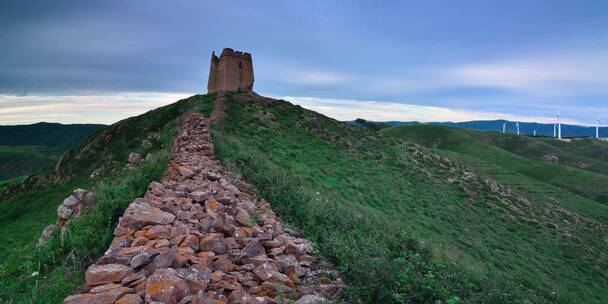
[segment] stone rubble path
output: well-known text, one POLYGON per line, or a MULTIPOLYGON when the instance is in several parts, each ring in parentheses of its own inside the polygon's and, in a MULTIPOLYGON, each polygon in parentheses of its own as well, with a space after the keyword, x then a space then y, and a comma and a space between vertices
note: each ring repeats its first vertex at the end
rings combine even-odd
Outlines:
POLYGON ((199 303, 203 304, 238 303, 250 304, 283 303, 309 304, 321 302, 325 299, 339 299, 342 284, 335 271, 331 270, 310 253, 311 243, 282 225, 265 200, 256 197, 245 182, 239 180, 236 187, 224 174, 215 157, 206 119, 199 113, 189 113, 184 120, 182 130, 174 142, 171 162, 161 182, 152 182, 144 197, 135 199, 128 207, 115 230, 115 236, 107 252, 85 272, 86 284, 81 287, 76 295, 69 296, 63 302, 67 304, 84 303, 199 303))

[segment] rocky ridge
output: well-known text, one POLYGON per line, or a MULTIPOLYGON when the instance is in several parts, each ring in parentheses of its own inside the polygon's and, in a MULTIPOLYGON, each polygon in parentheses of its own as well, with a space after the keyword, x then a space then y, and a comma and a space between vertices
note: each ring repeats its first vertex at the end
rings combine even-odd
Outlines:
POLYGON ((299 237, 296 232, 283 226, 266 201, 256 197, 246 183, 241 181, 231 183, 214 157, 214 152, 206 121, 200 113, 190 113, 184 120, 181 133, 176 137, 168 170, 161 182, 152 182, 143 198, 135 199, 126 210, 114 232, 115 237, 103 257, 88 268, 85 274, 86 284, 80 287, 78 294, 67 297, 63 303, 292 303, 302 304, 323 302, 327 299, 339 299, 342 284, 336 273, 311 254, 311 243, 299 237))

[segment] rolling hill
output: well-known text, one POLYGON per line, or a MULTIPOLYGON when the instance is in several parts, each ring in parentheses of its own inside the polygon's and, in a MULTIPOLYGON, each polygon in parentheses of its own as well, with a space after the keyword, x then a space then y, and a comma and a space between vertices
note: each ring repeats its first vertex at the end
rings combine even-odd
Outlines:
MULTIPOLYGON (((608 163, 580 154, 557 147, 554 139, 519 136, 511 134, 502 134, 487 132, 480 132, 455 128, 429 125, 386 128, 382 131, 385 135, 421 144, 427 147, 454 152, 474 157, 495 164, 524 175, 583 196, 601 203, 608 203, 608 189, 604 188, 608 181, 608 163), (558 163, 549 162, 551 155, 558 163)), ((562 142, 567 146, 576 146, 580 143, 576 141, 568 143, 562 142)), ((606 148, 608 143, 597 141, 597 145, 606 148)), ((582 140, 581 146, 588 145, 588 140, 582 140)))
POLYGON ((94 132, 106 126, 99 124, 65 124, 41 122, 36 124, 22 125, 0 126, 0 144, 6 146, 40 146, 64 149, 72 148, 94 132))
MULTIPOLYGON (((228 93, 226 97, 226 115, 210 128, 216 152, 222 164, 251 183, 271 204, 278 215, 315 243, 315 250, 340 270, 347 286, 343 295, 348 302, 381 303, 607 303, 608 207, 602 187, 606 181, 603 160, 593 156, 599 147, 585 142, 585 148, 564 148, 544 141, 533 149, 517 140, 489 139, 472 131, 434 126, 418 126, 389 128, 355 127, 288 103, 245 93, 228 93), (554 164, 537 158, 547 153, 559 154, 562 163, 554 164), (581 161, 588 165, 583 168, 576 166, 581 161)), ((0 202, 0 243, 5 244, 0 250, 0 300, 20 299, 26 302, 57 302, 74 291, 82 281, 82 270, 104 251, 111 239, 114 226, 128 203, 146 190, 147 184, 163 173, 167 160, 166 153, 181 116, 191 110, 210 115, 215 94, 195 96, 120 122, 92 135, 69 151, 49 175, 24 181, 22 191, 6 193, 0 202), (30 249, 43 227, 54 220, 56 206, 76 187, 92 189, 99 193, 98 203, 93 210, 69 226, 73 227, 64 239, 54 238, 40 250, 30 249), (126 165, 129 152, 156 155, 155 160, 136 167, 126 165)))
POLYGON ((0 126, 0 187, 23 180, 28 174, 44 171, 62 155, 66 150, 75 146, 88 136, 106 126, 98 124, 76 124, 66 125, 55 123, 36 123, 38 124, 9 126, 0 126))
MULTIPOLYGON (((481 131, 500 132, 506 123, 506 133, 516 133, 516 121, 500 120, 476 120, 478 121, 455 122, 433 122, 423 123, 416 121, 396 121, 374 122, 375 123, 393 127, 396 126, 402 126, 419 125, 423 124, 428 125, 447 126, 481 131)), ((553 137, 553 124, 549 123, 519 122, 520 126, 520 133, 523 135, 533 135, 535 130, 537 136, 553 137)), ((562 124, 562 133, 564 137, 595 137, 596 133, 595 127, 575 125, 562 124)), ((608 127, 600 127, 599 131, 600 137, 608 137, 608 127)), ((356 121, 349 121, 348 123, 357 125, 356 121)))

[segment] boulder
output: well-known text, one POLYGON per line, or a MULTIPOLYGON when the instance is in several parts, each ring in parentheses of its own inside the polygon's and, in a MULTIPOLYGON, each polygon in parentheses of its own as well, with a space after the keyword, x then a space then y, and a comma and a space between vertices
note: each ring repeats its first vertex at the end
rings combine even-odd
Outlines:
POLYGON ((128 156, 128 160, 127 160, 129 164, 139 164, 142 160, 141 155, 135 152, 130 152, 128 156))
POLYGON ((188 178, 192 177, 195 173, 194 171, 188 168, 179 166, 178 169, 179 174, 185 178, 188 178))
POLYGON ((167 225, 155 225, 146 230, 144 237, 149 238, 147 239, 165 238, 169 238, 171 234, 170 235, 170 230, 171 226, 167 225))
POLYGON ((42 232, 41 236, 38 241, 36 246, 38 247, 42 247, 50 237, 56 229, 58 227, 55 225, 51 224, 44 228, 43 232, 42 232))
POLYGON ((223 242, 223 238, 218 234, 209 234, 207 235, 201 239, 200 244, 200 250, 203 251, 211 251, 215 253, 216 254, 224 254, 228 252, 228 248, 227 247, 223 242))
POLYGON ((117 304, 139 304, 143 303, 143 301, 141 297, 139 295, 135 294, 124 294, 119 300, 114 303, 117 304))
POLYGON ((188 283, 190 287, 191 292, 194 293, 198 292, 200 290, 204 291, 209 283, 211 279, 211 272, 208 267, 205 267, 201 265, 195 265, 187 269, 183 268, 177 270, 177 275, 188 283))
MULTIPOLYGON (((62 205, 71 209, 72 209, 75 207, 79 204, 79 200, 75 195, 71 195, 65 199, 62 203, 62 205)), ((86 192, 87 191, 79 188, 74 191, 81 199, 81 200, 84 199, 84 195, 83 191, 84 191, 86 192)))
MULTIPOLYGON (((150 250, 142 246, 137 246, 133 247, 122 247, 109 249, 97 262, 97 264, 117 264, 128 265, 132 258, 137 255, 145 251, 150 250)), ((122 237, 118 237, 120 238, 115 238, 113 243, 117 243, 114 241, 122 239, 122 237)))
POLYGON ((133 257, 130 261, 130 266, 133 268, 137 268, 141 266, 146 265, 153 261, 154 258, 158 255, 158 251, 154 250, 147 250, 133 257))
POLYGON ((113 303, 122 296, 127 293, 132 292, 131 288, 122 287, 118 287, 95 294, 91 293, 79 294, 70 296, 64 299, 64 304, 102 304, 113 303))
POLYGON ((101 285, 109 283, 119 282, 123 280, 126 276, 130 275, 134 271, 129 267, 124 265, 118 264, 110 264, 100 265, 92 264, 87 270, 85 274, 85 280, 87 284, 92 286, 101 285))
POLYGON ((94 294, 103 292, 107 291, 111 289, 122 287, 121 285, 113 283, 108 283, 110 284, 101 285, 94 287, 89 290, 89 293, 93 293, 94 294))
POLYGON ((235 186, 229 182, 225 179, 221 178, 220 181, 221 186, 232 195, 235 196, 239 196, 241 193, 239 189, 235 186))
POLYGON ((126 277, 121 281, 121 283, 122 285, 127 286, 132 286, 134 282, 137 282, 141 280, 142 278, 145 279, 149 273, 145 270, 143 269, 126 277))
POLYGON ((127 209, 125 213, 120 222, 120 225, 128 228, 137 229, 149 225, 167 225, 172 223, 175 219, 175 215, 163 211, 158 208, 146 204, 140 203, 132 203, 127 209))
POLYGON ((249 258, 258 256, 265 255, 265 250, 263 246, 261 245, 259 241, 254 239, 255 240, 251 240, 242 250, 242 253, 244 256, 249 258))
POLYGON ((241 209, 238 209, 235 218, 238 223, 244 226, 250 226, 252 223, 250 216, 247 212, 241 209))
POLYGON ((165 191, 164 187, 161 183, 154 181, 150 183, 149 188, 149 189, 151 193, 158 196, 162 196, 163 195, 165 191))
POLYGON ((57 214, 60 219, 68 219, 73 212, 73 210, 61 204, 62 205, 59 205, 57 210, 57 214))
POLYGON ((254 273, 263 281, 265 281, 271 278, 275 272, 279 271, 278 270, 276 265, 272 263, 265 262, 254 269, 254 273))
POLYGON ((178 275, 176 270, 169 268, 156 270, 148 279, 146 283, 145 290, 146 295, 145 296, 146 304, 155 301, 165 303, 176 303, 189 294, 190 290, 188 284, 182 279, 178 275))
POLYGON ((308 294, 310 295, 304 295, 299 298, 294 304, 318 304, 327 303, 327 300, 322 297, 323 296, 316 295, 312 295, 308 294))
POLYGON ((209 192, 205 191, 198 190, 190 193, 190 197, 196 202, 200 202, 199 203, 203 202, 210 197, 209 192))
POLYGON ((145 269, 151 272, 155 271, 153 270, 164 268, 172 266, 171 265, 174 261, 176 256, 176 252, 174 250, 170 250, 168 251, 160 254, 156 256, 150 264, 145 267, 145 269))
POLYGON ((213 181, 219 180, 222 176, 218 172, 212 171, 208 171, 206 175, 208 180, 213 181))

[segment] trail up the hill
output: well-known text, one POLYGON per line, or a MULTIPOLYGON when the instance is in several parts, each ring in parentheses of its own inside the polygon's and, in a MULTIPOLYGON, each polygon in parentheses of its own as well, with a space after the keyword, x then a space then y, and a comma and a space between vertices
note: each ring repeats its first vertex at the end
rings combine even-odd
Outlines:
POLYGON ((214 156, 214 150, 208 130, 208 122, 200 113, 190 113, 184 120, 181 131, 175 139, 170 164, 161 182, 152 182, 143 198, 135 199, 122 216, 114 233, 115 237, 106 253, 85 272, 86 284, 79 289, 79 293, 66 298, 63 303, 248 303, 316 303, 326 298, 335 299, 340 297, 341 283, 336 274, 311 254, 311 243, 299 237, 296 232, 283 226, 267 201, 257 197, 246 183, 238 180, 233 184, 214 156))

